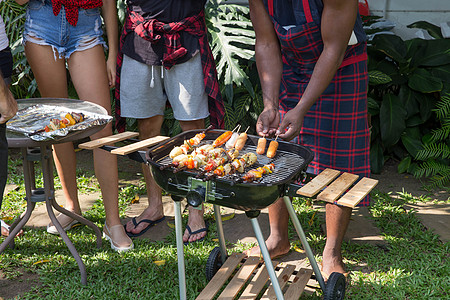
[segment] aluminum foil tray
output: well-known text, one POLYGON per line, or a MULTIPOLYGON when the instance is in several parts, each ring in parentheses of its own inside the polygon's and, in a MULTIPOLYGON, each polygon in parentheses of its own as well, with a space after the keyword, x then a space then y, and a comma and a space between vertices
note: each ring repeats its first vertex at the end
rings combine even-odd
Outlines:
POLYGON ((43 104, 38 104, 19 110, 14 118, 10 119, 7 123, 7 129, 11 131, 21 133, 36 141, 43 141, 59 139, 68 135, 70 132, 84 130, 96 126, 104 125, 112 121, 112 117, 107 115, 98 114, 86 111, 69 108, 62 106, 49 105, 43 104), (54 118, 61 119, 63 115, 74 112, 84 114, 84 119, 82 122, 63 128, 48 132, 42 130, 49 124, 50 120, 54 118))

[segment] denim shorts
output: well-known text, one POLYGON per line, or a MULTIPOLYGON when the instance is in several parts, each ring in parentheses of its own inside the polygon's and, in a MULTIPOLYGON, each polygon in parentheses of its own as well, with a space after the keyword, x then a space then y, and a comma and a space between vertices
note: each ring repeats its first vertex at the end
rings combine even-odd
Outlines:
POLYGON ((25 27, 23 37, 23 44, 30 42, 41 45, 48 45, 52 47, 53 51, 58 53, 59 58, 69 58, 73 52, 86 50, 100 44, 106 47, 103 37, 102 22, 99 8, 89 9, 85 9, 79 8, 78 19, 76 26, 70 25, 67 20, 65 10, 63 5, 57 17, 53 13, 51 0, 30 0, 27 7, 25 27))

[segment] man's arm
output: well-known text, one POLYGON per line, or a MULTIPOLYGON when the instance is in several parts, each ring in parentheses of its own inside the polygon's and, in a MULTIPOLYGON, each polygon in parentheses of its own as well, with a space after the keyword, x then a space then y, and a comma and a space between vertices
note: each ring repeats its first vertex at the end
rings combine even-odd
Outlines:
POLYGON ((324 45, 324 48, 316 64, 311 78, 305 91, 296 107, 289 112, 285 117, 279 128, 279 136, 284 139, 289 140, 298 135, 302 125, 304 116, 310 108, 320 96, 330 83, 343 60, 347 47, 357 16, 358 4, 358 0, 323 0, 324 8, 322 13, 321 26, 321 32, 324 45), (288 131, 284 132, 287 127, 288 131))
POLYGON ((255 55, 258 72, 262 88, 264 106, 264 110, 261 114, 258 120, 256 129, 259 135, 264 135, 275 132, 279 124, 279 115, 278 111, 279 101, 279 93, 282 71, 282 64, 280 47, 278 39, 271 20, 265 8, 262 0, 249 0, 250 14, 256 37, 255 48, 255 55))
POLYGON ((17 103, 8 87, 6 85, 4 81, 3 77, 0 72, 0 124, 2 124, 6 122, 14 116, 18 110, 17 103))

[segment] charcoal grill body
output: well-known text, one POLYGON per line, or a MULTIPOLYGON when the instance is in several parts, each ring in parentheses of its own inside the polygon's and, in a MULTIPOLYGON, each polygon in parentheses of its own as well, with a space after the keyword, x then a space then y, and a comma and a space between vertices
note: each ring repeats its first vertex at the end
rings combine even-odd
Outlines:
MULTIPOLYGON (((186 299, 186 290, 184 257, 182 237, 181 206, 179 200, 186 198, 191 205, 197 206, 204 202, 212 203, 214 206, 222 263, 226 261, 227 255, 220 211, 220 206, 223 206, 245 211, 251 222, 273 286, 278 299, 284 299, 270 256, 257 219, 261 209, 268 207, 281 197, 283 197, 291 219, 303 245, 321 288, 325 291, 325 284, 312 251, 296 215, 289 197, 294 195, 299 186, 294 183, 304 177, 307 166, 313 159, 313 154, 311 150, 299 145, 280 141, 277 154, 273 159, 269 159, 264 155, 258 155, 258 164, 246 169, 250 169, 273 162, 276 170, 271 174, 263 176, 261 181, 254 183, 242 183, 235 177, 228 175, 222 178, 208 180, 197 171, 177 171, 170 167, 166 168, 172 161, 168 156, 171 150, 176 146, 182 145, 184 141, 192 137, 202 130, 192 130, 180 134, 146 151, 146 158, 156 183, 164 190, 173 196, 175 208, 175 223, 180 291, 180 299, 186 299)), ((255 152, 259 137, 249 135, 246 145, 239 155, 248 152, 255 152)), ((203 143, 209 143, 222 134, 224 130, 212 130, 207 132, 203 143)))

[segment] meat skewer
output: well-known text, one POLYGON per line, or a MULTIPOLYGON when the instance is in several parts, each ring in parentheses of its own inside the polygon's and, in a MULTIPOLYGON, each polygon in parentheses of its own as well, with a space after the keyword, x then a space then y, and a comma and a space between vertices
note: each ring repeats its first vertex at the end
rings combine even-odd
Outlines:
POLYGON ((234 148, 239 151, 243 149, 247 140, 248 137, 247 132, 249 128, 248 126, 246 130, 246 131, 240 134, 235 144, 234 148))
POLYGON ((267 152, 266 156, 269 158, 274 158, 276 154, 278 147, 279 143, 276 140, 278 137, 277 135, 276 139, 270 142, 267 152))
POLYGON ((266 143, 267 141, 265 137, 260 137, 262 138, 259 138, 257 146, 256 153, 261 155, 265 153, 266 143))
POLYGON ((208 128, 201 132, 197 134, 192 138, 187 140, 185 140, 183 145, 174 147, 169 154, 169 157, 173 159, 174 158, 179 155, 183 154, 187 154, 194 149, 194 146, 199 145, 206 135, 206 132, 212 128, 212 126, 209 126, 208 128))
POLYGON ((271 164, 264 165, 263 167, 259 167, 255 169, 253 169, 247 172, 241 179, 246 182, 252 182, 258 179, 262 178, 263 175, 269 174, 273 172, 275 168, 275 166, 272 162, 271 164))

